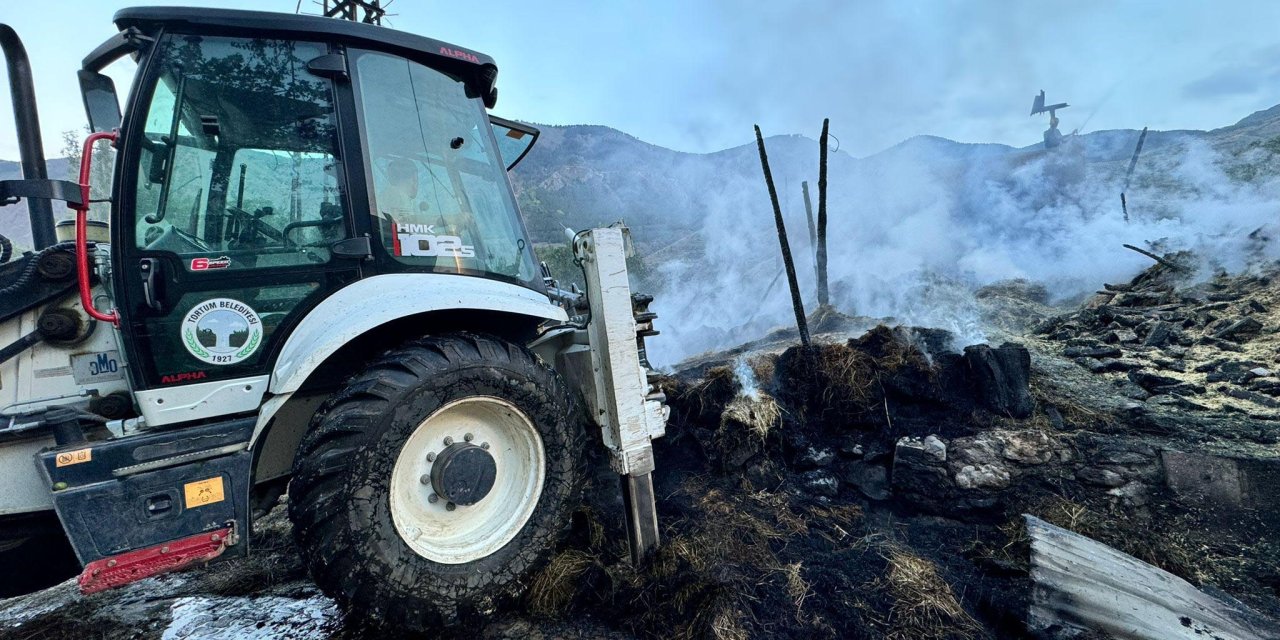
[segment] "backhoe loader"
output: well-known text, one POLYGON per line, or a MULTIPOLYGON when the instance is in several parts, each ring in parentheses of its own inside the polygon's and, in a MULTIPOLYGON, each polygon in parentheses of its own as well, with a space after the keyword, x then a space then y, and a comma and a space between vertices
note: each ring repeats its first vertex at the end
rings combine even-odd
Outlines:
POLYGON ((637 563, 658 544, 651 440, 663 434, 668 413, 645 357, 645 338, 655 334, 649 297, 631 293, 627 272, 628 231, 621 225, 578 232, 571 241, 587 290, 562 290, 534 254, 507 175, 538 137, 537 129, 488 114, 497 101, 496 62, 478 51, 379 26, 317 16, 184 8, 131 8, 115 14, 115 33, 85 57, 78 75, 91 132, 84 143, 78 183, 47 177, 28 58, 14 30, 1 25, 24 178, 0 182, 0 204, 27 206, 32 242, 0 264, 0 572, 14 585, 68 578, 50 556, 70 545, 81 591, 93 593, 197 563, 243 555, 253 550, 253 514, 275 504, 284 490, 295 537, 314 581, 347 610, 385 627, 418 630, 459 623, 509 603, 547 560, 566 529, 587 469, 587 446, 603 447, 621 485, 628 542, 637 563), (123 97, 103 70, 114 62, 136 63, 134 80, 123 97))

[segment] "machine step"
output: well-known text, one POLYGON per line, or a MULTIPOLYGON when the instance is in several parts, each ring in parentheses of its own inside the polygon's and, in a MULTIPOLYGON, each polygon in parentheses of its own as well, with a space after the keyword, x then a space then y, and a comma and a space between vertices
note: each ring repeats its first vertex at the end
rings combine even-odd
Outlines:
POLYGON ((227 547, 236 543, 235 526, 231 526, 94 561, 86 565, 78 580, 80 591, 84 594, 91 594, 185 567, 198 562, 209 561, 223 554, 227 547))
POLYGON ((160 549, 174 541, 186 540, 230 527, 241 535, 229 541, 222 535, 230 556, 247 552, 246 535, 250 510, 249 493, 253 454, 245 449, 254 423, 251 417, 206 425, 148 433, 113 440, 66 445, 36 454, 51 491, 56 511, 82 565, 98 566, 100 560, 117 561, 134 551, 160 549))

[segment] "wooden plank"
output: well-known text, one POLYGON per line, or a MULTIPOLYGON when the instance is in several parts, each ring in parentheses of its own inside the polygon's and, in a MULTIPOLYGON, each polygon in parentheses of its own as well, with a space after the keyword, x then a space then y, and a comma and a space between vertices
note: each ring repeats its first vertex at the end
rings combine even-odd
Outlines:
POLYGON ((1054 637, 1070 637, 1086 630, 1103 631, 1117 638, 1149 640, 1280 640, 1280 625, 1236 602, 1229 603, 1201 591, 1180 578, 1089 538, 1058 527, 1026 514, 1026 528, 1031 541, 1031 577, 1035 584, 1028 623, 1032 631, 1054 637))

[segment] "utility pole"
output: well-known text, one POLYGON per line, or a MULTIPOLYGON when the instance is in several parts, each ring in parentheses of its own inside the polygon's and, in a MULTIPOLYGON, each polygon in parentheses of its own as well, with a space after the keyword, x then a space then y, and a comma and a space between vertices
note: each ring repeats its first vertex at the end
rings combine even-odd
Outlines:
POLYGON ((755 130, 762 167, 773 209, 784 265, 791 291, 793 306, 801 342, 806 349, 810 346, 810 338, 807 323, 785 227, 778 197, 769 165, 763 137, 759 126, 755 124, 755 130))

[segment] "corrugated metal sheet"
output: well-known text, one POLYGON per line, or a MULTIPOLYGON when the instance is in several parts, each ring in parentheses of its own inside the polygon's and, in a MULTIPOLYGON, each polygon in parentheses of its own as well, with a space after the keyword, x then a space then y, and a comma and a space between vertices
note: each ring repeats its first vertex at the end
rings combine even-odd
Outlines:
POLYGON ((1032 630, 1054 637, 1070 637, 1083 630, 1103 631, 1117 638, 1151 640, 1280 640, 1280 626, 1237 602, 1229 603, 1199 590, 1183 579, 1091 539, 1027 515, 1026 528, 1031 540, 1031 574, 1035 584, 1029 619, 1032 630))

